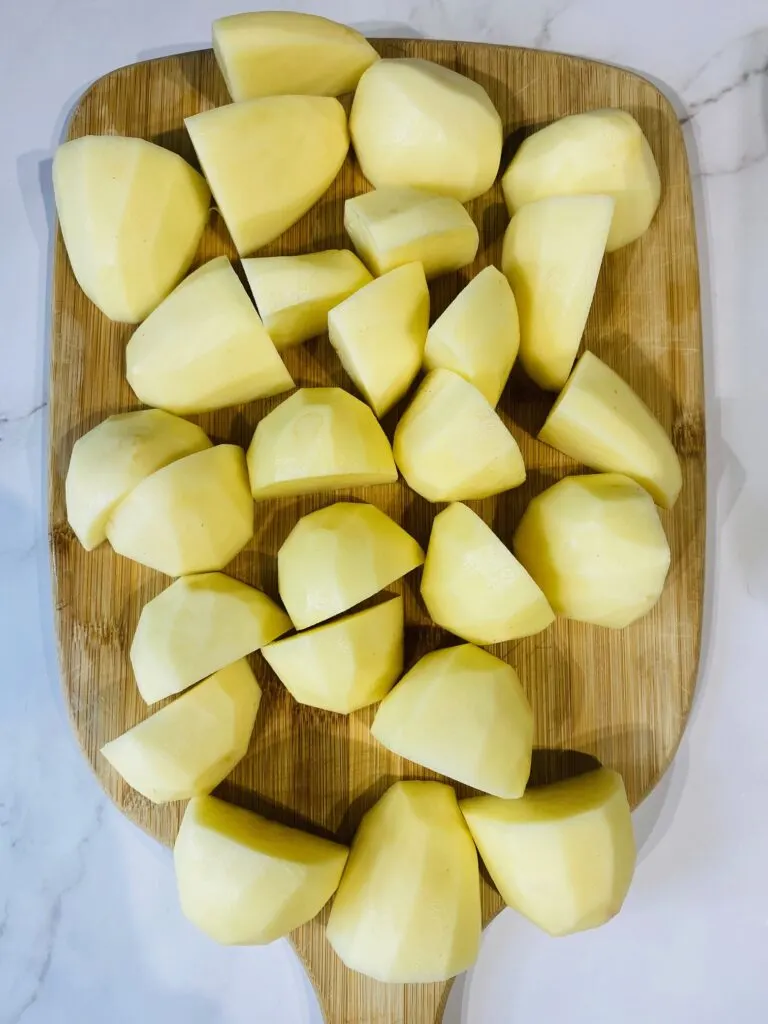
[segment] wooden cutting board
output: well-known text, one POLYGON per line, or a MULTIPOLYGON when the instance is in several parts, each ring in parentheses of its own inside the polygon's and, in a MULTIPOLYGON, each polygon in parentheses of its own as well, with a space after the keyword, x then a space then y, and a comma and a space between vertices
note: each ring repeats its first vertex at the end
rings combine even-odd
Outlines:
MULTIPOLYGON (((689 173, 681 131, 671 106, 651 83, 624 70, 576 58, 508 47, 407 39, 373 41, 383 56, 424 56, 469 75, 487 88, 506 126, 502 169, 526 132, 563 115, 606 106, 626 108, 640 121, 659 164, 663 186, 662 206, 645 237, 606 258, 583 342, 630 382, 670 432, 683 463, 683 491, 673 511, 660 513, 672 548, 672 568, 663 597, 648 617, 618 633, 560 620, 544 634, 493 649, 518 669, 537 718, 534 776, 538 782, 577 771, 594 756, 623 774, 633 807, 653 787, 670 762, 683 732, 696 681, 702 602, 705 519, 705 452, 699 283, 689 173)), ((85 753, 110 797, 133 821, 166 844, 172 845, 184 806, 154 806, 128 788, 99 755, 99 747, 148 715, 132 679, 128 651, 141 607, 171 580, 115 555, 106 544, 92 554, 81 550, 65 520, 64 480, 73 441, 105 417, 139 405, 124 380, 124 347, 132 328, 109 322, 85 297, 72 277, 60 233, 56 236, 50 420, 50 536, 62 676, 73 725, 85 753)), ((265 693, 249 754, 217 792, 220 796, 291 824, 349 842, 363 813, 394 779, 436 777, 380 748, 368 734, 373 708, 345 717, 299 706, 289 697, 259 654, 251 659, 265 693)), ((145 137, 195 160, 182 117, 229 101, 211 50, 129 65, 102 78, 85 93, 69 124, 69 138, 104 132, 145 137)), ((384 986, 345 969, 324 939, 325 912, 293 935, 293 943, 310 972, 330 1024, 437 1024, 449 986, 384 986)), ((529 498, 565 474, 582 469, 534 439, 552 401, 515 369, 499 409, 520 444, 529 473, 524 487, 473 505, 508 544, 529 498)), ((257 504, 255 538, 227 571, 277 597, 275 552, 300 516, 335 499, 322 495, 257 504)), ((349 245, 343 230, 343 200, 368 188, 351 155, 325 198, 265 252, 292 253, 349 245)), ((507 217, 499 183, 469 207, 482 235, 475 265, 431 285, 434 318, 467 280, 488 263, 499 263, 507 217)), ((375 502, 426 545, 435 508, 399 484, 356 491, 353 496, 375 502)), ((287 353, 286 361, 298 385, 351 385, 324 336, 287 353)), ((407 664, 452 639, 431 623, 418 597, 418 572, 393 587, 406 596, 407 664)), ((215 440, 247 445, 258 421, 280 398, 197 418, 215 440)), ((199 263, 221 253, 236 256, 220 217, 213 213, 198 255, 199 263)), ((500 897, 484 878, 481 895, 486 922, 501 908, 500 897)), ((383 421, 390 437, 403 405, 383 421)))

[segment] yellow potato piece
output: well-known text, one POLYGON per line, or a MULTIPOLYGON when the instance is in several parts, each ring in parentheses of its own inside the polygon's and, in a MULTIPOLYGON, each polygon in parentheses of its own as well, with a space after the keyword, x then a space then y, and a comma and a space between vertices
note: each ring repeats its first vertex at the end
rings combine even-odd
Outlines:
POLYGON ((505 902, 553 936, 564 935, 599 926, 619 912, 632 880, 635 863, 635 845, 629 807, 622 779, 616 772, 603 768, 566 781, 528 790, 520 800, 504 800, 487 796, 463 800, 460 806, 486 868, 505 902))

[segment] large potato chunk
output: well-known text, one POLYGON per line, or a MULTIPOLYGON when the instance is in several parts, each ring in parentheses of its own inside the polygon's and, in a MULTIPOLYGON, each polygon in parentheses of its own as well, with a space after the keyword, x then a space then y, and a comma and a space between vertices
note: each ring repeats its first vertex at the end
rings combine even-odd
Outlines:
POLYGON ((605 195, 546 198, 523 207, 512 219, 505 234, 502 257, 503 270, 513 288, 520 319, 520 358, 527 375, 542 388, 557 391, 563 387, 575 360, 594 295, 613 210, 613 200, 605 195))
POLYGON ((336 890, 349 853, 346 847, 270 820, 212 797, 194 798, 187 806, 174 849, 174 862, 182 912, 198 927, 216 941, 226 944, 266 944, 286 935, 315 916, 336 890))
POLYGON ((529 505, 514 535, 513 548, 516 555, 542 590, 556 613, 575 620, 621 629, 651 610, 661 594, 670 564, 670 550, 652 498, 634 481, 620 474, 597 474, 563 479, 536 497, 529 505))
POLYGON ((222 669, 124 734, 102 747, 101 753, 130 786, 156 804, 210 793, 246 754, 261 698, 261 690, 246 661, 241 660, 222 669))
POLYGON ((249 490, 246 464, 243 450, 233 445, 220 445, 179 460, 145 478, 115 510, 107 526, 107 537, 116 552, 171 576, 178 576, 221 569, 246 545, 253 535, 253 501, 249 490))
POLYGON ((178 459, 210 447, 211 442, 199 426, 162 411, 149 409, 108 417, 74 443, 65 483, 65 492, 68 521, 85 549, 92 550, 106 539, 106 524, 113 510, 146 476, 178 459))
POLYGON ((517 443, 495 411, 480 392, 463 378, 448 370, 436 369, 427 375, 396 428, 393 449, 396 463, 409 486, 426 499, 432 502, 477 499, 496 494, 519 485, 525 480, 525 467, 517 443))
POLYGON ((291 531, 278 553, 278 572, 280 596, 296 628, 303 629, 343 612, 376 593, 423 563, 425 554, 415 540, 383 512, 371 504, 339 502, 304 516, 291 531))
POLYGON ((262 649, 262 654, 294 698, 303 704, 345 714, 381 700, 400 676, 403 666, 403 602, 401 596, 395 596, 382 603, 268 645, 262 649))
POLYGON ((388 439, 368 406, 341 388, 309 388, 299 390, 278 406, 257 425, 247 456, 252 495, 258 500, 271 497, 312 493, 320 491, 395 482, 397 471, 388 439))
POLYGON ((432 652, 421 658, 384 699, 371 726, 371 732, 384 746, 399 755, 458 781, 495 795, 514 798, 523 794, 530 772, 534 717, 514 668, 487 652, 469 643, 432 652))
POLYGON ((240 255, 247 255, 273 240, 294 223, 322 196, 338 173, 346 156, 349 140, 344 109, 336 99, 312 96, 273 96, 219 107, 188 117, 185 122, 200 163, 213 192, 218 207, 240 255))
POLYGON ((138 688, 144 700, 150 704, 177 693, 203 678, 269 643, 293 627, 288 616, 264 593, 224 574, 215 572, 182 577, 143 607, 131 647, 130 656, 138 688))
POLYGON ((192 262, 209 214, 210 192, 202 176, 176 154, 142 139, 111 136, 88 136, 60 145, 53 160, 53 183, 60 226, 74 275, 84 292, 105 315, 115 321, 137 323, 146 317, 180 280, 192 262))
POLYGON ((133 334, 126 347, 126 374, 128 382, 140 400, 147 404, 186 414, 210 411, 281 393, 293 387, 293 381, 227 257, 221 256, 205 264, 183 281, 133 334))
POLYGON ((495 797, 480 797, 463 800, 460 806, 489 874, 505 902, 552 935, 563 935, 599 926, 619 912, 635 871, 635 845, 629 807, 621 776, 605 768, 559 783, 528 790, 520 800, 501 800, 495 797))
POLYGON ((498 171, 502 147, 502 124, 499 115, 485 90, 477 83, 454 71, 426 60, 410 58, 384 59, 372 65, 359 80, 350 117, 350 129, 356 154, 364 174, 376 188, 391 186, 413 186, 452 196, 463 203, 490 189, 498 171))
POLYGON ((479 877, 476 851, 460 814, 453 788, 437 782, 397 782, 392 786, 364 817, 354 839, 348 864, 330 914, 326 938, 347 967, 384 982, 403 983, 444 981, 471 967, 478 954, 481 924, 479 877))

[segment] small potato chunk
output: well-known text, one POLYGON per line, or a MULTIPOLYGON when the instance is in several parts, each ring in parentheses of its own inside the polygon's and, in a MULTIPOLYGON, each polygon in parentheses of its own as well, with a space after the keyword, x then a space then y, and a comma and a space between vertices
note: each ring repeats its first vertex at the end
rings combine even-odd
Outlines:
POLYGON ((268 645, 262 649, 262 654, 293 697, 300 703, 343 714, 348 714, 382 699, 401 675, 403 667, 403 602, 401 596, 395 596, 382 603, 268 645))
POLYGON ((520 336, 517 307, 511 287, 504 275, 495 266, 488 266, 469 282, 429 329, 424 355, 424 365, 427 370, 443 368, 458 374, 478 389, 493 407, 497 404, 517 356, 520 336))
POLYGON ((630 811, 621 775, 605 767, 566 781, 530 789, 517 801, 485 796, 463 800, 460 806, 486 868, 505 902, 551 935, 558 936, 597 927, 619 912, 632 880, 636 854, 630 811))
POLYGON ((260 98, 211 109, 187 118, 185 123, 202 168, 239 255, 248 255, 275 239, 309 210, 328 188, 344 162, 349 144, 346 115, 337 99, 325 97, 292 95, 260 98))
POLYGON ((648 612, 657 602, 663 589, 670 563, 670 550, 652 498, 639 484, 620 473, 565 477, 531 501, 514 535, 513 548, 516 555, 543 591, 555 613, 579 621, 615 628, 623 628, 648 612))
POLYGON ((220 670, 171 703, 102 748, 101 753, 131 787, 155 803, 183 800, 210 793, 246 754, 261 698, 261 690, 247 662, 240 660, 220 670))
POLYGON ((107 537, 116 552, 170 576, 178 576, 221 569, 246 545, 253 535, 254 508, 249 488, 244 451, 235 445, 219 445, 179 460, 147 477, 118 505, 107 525, 107 537))
POLYGON ((206 263, 182 282, 133 334, 126 347, 126 375, 129 384, 142 402, 178 413, 190 414, 215 410, 281 393, 294 387, 293 381, 227 257, 222 256, 206 263))
POLYGON ((194 798, 187 806, 174 849, 174 864, 182 911, 191 922, 216 941, 223 944, 262 945, 284 937, 316 915, 337 889, 349 852, 347 847, 264 818, 254 813, 209 796, 194 798))
POLYGON ((399 755, 455 780, 496 796, 516 798, 524 792, 530 773, 534 717, 514 668, 487 652, 469 643, 432 652, 422 657, 383 700, 371 726, 372 735, 388 749, 399 755))
POLYGON ((397 474, 390 443, 370 408, 341 388, 308 388, 297 391, 259 422, 247 453, 251 491, 256 501, 272 497, 305 494, 395 482, 397 474))
POLYGON ((265 328, 278 350, 302 343, 327 331, 327 319, 330 309, 372 280, 372 276, 354 253, 348 250, 327 250, 320 252, 293 256, 259 257, 242 260, 242 266, 265 328))
POLYGON ((503 141, 501 119, 490 98, 481 85, 450 69, 426 60, 414 58, 381 59, 366 70, 358 84, 350 116, 350 130, 356 154, 364 175, 377 188, 392 186, 412 186, 451 196, 463 203, 486 192, 493 185, 499 166, 503 141))
POLYGON ((344 213, 344 226, 359 254, 375 274, 381 275, 414 260, 421 262, 428 279, 463 268, 474 261, 479 244, 478 230, 468 213, 458 200, 416 188, 388 187, 346 199, 344 213))
POLYGON ((525 481, 525 466, 516 441, 485 397, 462 377, 448 370, 436 369, 426 376, 397 426, 393 446, 396 463, 409 486, 427 500, 434 502, 478 499, 496 494, 519 485, 525 481))
POLYGON ((328 318, 329 339, 347 373, 380 418, 405 394, 420 369, 427 335, 429 316, 429 293, 422 264, 415 261, 398 268, 374 280, 330 311, 328 318))

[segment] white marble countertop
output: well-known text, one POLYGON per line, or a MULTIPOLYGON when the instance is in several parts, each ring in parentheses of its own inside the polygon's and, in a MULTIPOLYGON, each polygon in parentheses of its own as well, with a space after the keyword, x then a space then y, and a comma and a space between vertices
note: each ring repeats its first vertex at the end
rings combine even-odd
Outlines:
MULTIPOLYGON (((487 931, 477 967, 453 989, 446 1024, 545 1024, 764 1024, 768 1017, 768 646, 768 440, 768 0, 536 0, 511 4, 502 0, 331 0, 299 6, 353 23, 373 34, 408 34, 531 45, 587 55, 641 70, 662 85, 685 121, 696 195, 706 336, 709 466, 708 599, 701 673, 691 722, 671 771, 634 817, 641 847, 636 881, 623 913, 606 928, 565 940, 550 940, 507 911, 487 931)), ((210 18, 248 5, 226 0, 13 0, 0 5, 0 346, 0 653, 0 1022, 32 1024, 297 1024, 321 1019, 311 990, 286 942, 263 949, 218 949, 184 921, 177 906, 170 855, 131 826, 106 800, 78 751, 60 696, 50 605, 44 500, 50 198, 40 187, 73 101, 95 77, 133 60, 208 45, 210 18)))

